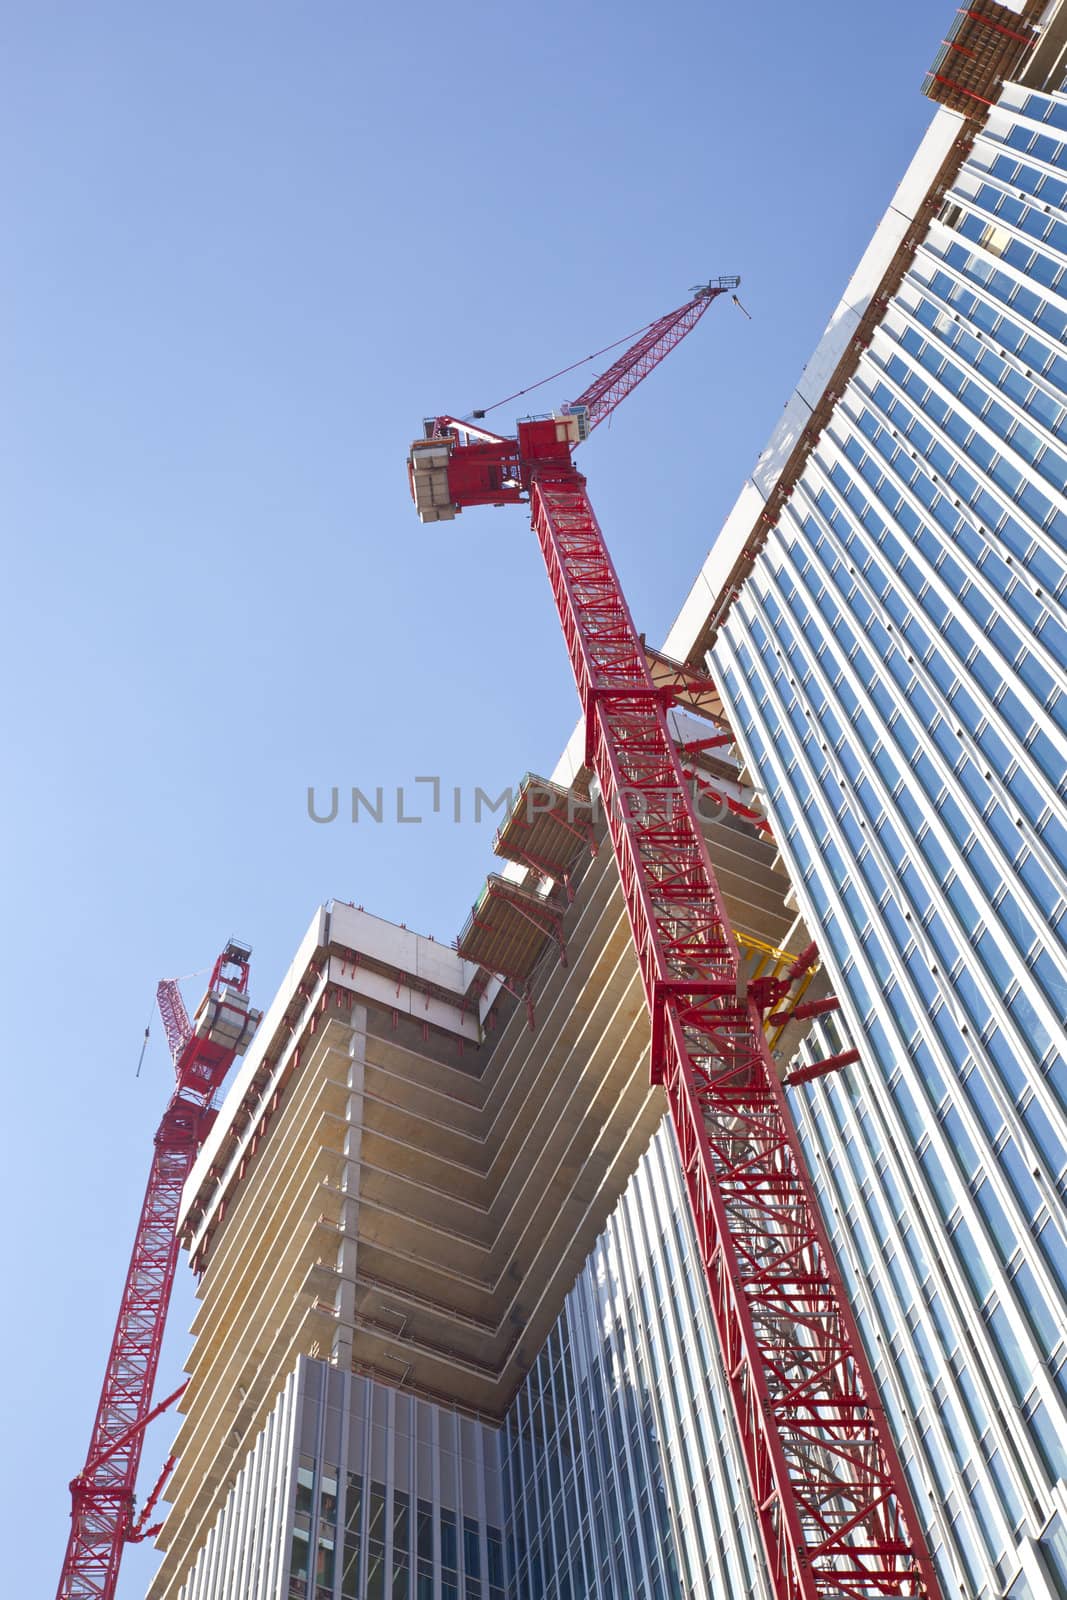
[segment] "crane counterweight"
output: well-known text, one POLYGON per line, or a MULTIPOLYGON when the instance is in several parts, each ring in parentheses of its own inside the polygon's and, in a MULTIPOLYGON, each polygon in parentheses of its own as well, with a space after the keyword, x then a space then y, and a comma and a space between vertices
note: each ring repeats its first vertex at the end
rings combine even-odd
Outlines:
POLYGON ((578 416, 557 412, 547 417, 530 418, 519 423, 516 438, 497 436, 452 418, 433 419, 450 430, 430 439, 414 441, 409 456, 409 481, 418 516, 424 523, 451 519, 466 506, 516 504, 528 498, 534 468, 555 462, 569 465, 572 448, 581 440, 578 416))

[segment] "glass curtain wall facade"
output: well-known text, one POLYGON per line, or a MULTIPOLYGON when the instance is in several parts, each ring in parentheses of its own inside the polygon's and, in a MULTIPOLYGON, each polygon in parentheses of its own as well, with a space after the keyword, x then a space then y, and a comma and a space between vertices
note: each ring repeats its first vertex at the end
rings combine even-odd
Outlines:
POLYGON ((181 1600, 463 1600, 507 1600, 499 1429, 326 1363, 301 1356, 181 1589, 181 1600))
POLYGON ((708 1301, 672 1132, 666 1123, 660 1128, 566 1301, 564 1310, 508 1415, 503 1447, 512 1600, 707 1600, 729 1596, 771 1600, 742 1471, 708 1301))
POLYGON ((1067 1594, 1063 1516, 1067 1473, 1067 1221, 1064 1156, 1067 1133, 1067 829, 1064 825, 1067 718, 1067 96, 1009 87, 988 117, 716 638, 710 663, 843 1009, 823 1034, 824 1054, 859 1043, 863 1063, 793 1091, 797 1117, 946 1590, 971 1597, 1067 1594))
POLYGON ((301 1360, 302 1400, 288 1503, 292 1521, 288 1585, 288 1600, 473 1600, 505 1600, 504 1548, 501 1511, 498 1430, 370 1379, 339 1371, 326 1363, 301 1360))
POLYGON ((501 1428, 478 1421, 371 1379, 301 1356, 181 1590, 181 1600, 714 1600, 771 1600, 734 1436, 708 1302, 671 1129, 662 1125, 591 1254, 501 1428))

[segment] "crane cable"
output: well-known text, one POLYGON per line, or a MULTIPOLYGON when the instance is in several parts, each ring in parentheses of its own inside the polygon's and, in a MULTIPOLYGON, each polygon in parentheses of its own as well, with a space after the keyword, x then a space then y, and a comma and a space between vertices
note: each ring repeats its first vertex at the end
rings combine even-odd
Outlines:
POLYGON ((490 412, 567 374, 623 344, 632 343, 651 328, 658 319, 654 319, 633 333, 623 337, 548 376, 509 395, 487 407, 475 410, 471 414, 471 419, 481 419, 490 412))
MULTIPOLYGON (((633 343, 643 334, 649 331, 658 319, 654 319, 633 333, 623 337, 550 375, 509 395, 487 407, 474 410, 467 420, 483 419, 490 412, 567 374, 624 344, 633 343)), ((749 321, 752 317, 734 293, 731 297, 734 304, 749 321)))
POLYGON ((139 1078, 150 1036, 150 1031, 151 1019, 155 1009, 154 1004, 150 1011, 148 1021, 146 1024, 139 1057, 135 1074, 135 1078, 139 1078))

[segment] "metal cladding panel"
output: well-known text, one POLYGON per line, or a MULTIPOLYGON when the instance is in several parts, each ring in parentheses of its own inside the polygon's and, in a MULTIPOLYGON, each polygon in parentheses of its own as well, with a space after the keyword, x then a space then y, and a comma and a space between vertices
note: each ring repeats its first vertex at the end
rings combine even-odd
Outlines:
POLYGON ((934 116, 908 168, 848 282, 841 299, 797 385, 797 392, 815 403, 854 331, 854 318, 864 311, 876 293, 888 264, 908 232, 912 219, 925 201, 931 183, 962 127, 961 117, 941 107, 934 116))
MULTIPOLYGON (((768 497, 808 425, 811 415, 811 402, 801 394, 799 388, 790 395, 771 441, 760 457, 752 471, 752 482, 763 501, 768 497)), ((837 341, 825 339, 811 360, 824 374, 823 383, 839 358, 837 341)), ((750 532, 756 516, 762 511, 762 504, 753 512, 750 499, 746 517, 741 518, 743 539, 750 532)), ((853 330, 858 322, 858 316, 846 310, 845 315, 853 330)), ((718 589, 726 581, 728 567, 719 574, 718 589)), ((712 582, 709 574, 709 588, 712 582)))
POLYGON ((291 1533, 297 1450, 296 1431, 303 1411, 302 1374, 299 1364, 288 1380, 256 1441, 237 1472, 222 1513, 206 1533, 200 1548, 177 1592, 177 1600, 274 1600, 289 1593, 285 1582, 291 1533))
POLYGON ((348 906, 340 905, 335 908, 331 929, 334 940, 350 948, 373 956, 388 965, 406 971, 415 971, 419 939, 417 933, 348 906))
POLYGON ((551 780, 562 787, 570 788, 584 768, 584 725, 579 723, 566 745, 551 775, 551 780))
POLYGON ((336 955, 330 957, 329 970, 330 981, 376 1003, 382 1008, 411 1016, 416 1022, 423 1022, 477 1042, 480 1036, 479 1020, 469 1012, 461 1010, 459 996, 453 1004, 422 991, 391 974, 387 974, 365 967, 353 968, 344 958, 336 955))
POLYGON ((476 974, 476 967, 465 961, 448 946, 341 902, 333 902, 331 913, 331 939, 335 943, 443 988, 453 990, 459 1000, 466 994, 476 974))
POLYGON ((505 1600, 503 1511, 498 1430, 365 1377, 300 1356, 277 1405, 237 1474, 224 1508, 205 1535, 175 1600, 351 1600, 368 1595, 410 1595, 415 1579, 419 1593, 461 1592, 467 1600, 505 1600))

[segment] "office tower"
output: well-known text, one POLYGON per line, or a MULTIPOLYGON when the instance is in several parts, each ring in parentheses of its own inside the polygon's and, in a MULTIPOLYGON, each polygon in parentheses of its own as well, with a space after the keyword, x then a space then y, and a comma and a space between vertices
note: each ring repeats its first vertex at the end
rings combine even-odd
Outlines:
POLYGON ((667 649, 710 661, 753 782, 764 801, 804 915, 822 951, 843 1011, 823 1045, 858 1044, 862 1064, 794 1092, 798 1119, 891 1417, 949 1593, 1000 1594, 1024 1567, 1013 1593, 1065 1593, 1067 1437, 1067 1237, 1063 1182, 1067 1117, 1067 997, 1064 810, 1067 639, 1062 607, 1067 556, 1067 98, 1061 93, 1063 21, 1054 15, 1038 48, 1022 55, 1015 83, 978 74, 976 43, 1020 30, 1021 19, 983 6, 965 21, 929 81, 942 106, 709 560, 667 649))

